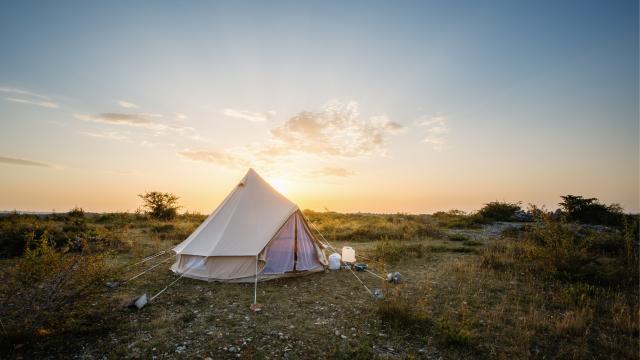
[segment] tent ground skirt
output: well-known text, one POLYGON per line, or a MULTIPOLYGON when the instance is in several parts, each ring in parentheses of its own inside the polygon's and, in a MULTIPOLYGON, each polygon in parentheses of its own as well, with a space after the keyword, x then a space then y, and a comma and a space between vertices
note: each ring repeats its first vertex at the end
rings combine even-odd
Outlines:
MULTIPOLYGON (((235 282, 253 282, 255 278, 255 264, 256 258, 251 256, 239 256, 207 257, 191 255, 183 255, 177 254, 176 261, 171 268, 173 272, 189 278, 208 281, 235 282)), ((302 276, 317 272, 323 271, 325 268, 321 265, 304 271, 296 272, 291 272, 280 274, 266 275, 260 274, 265 266, 264 261, 260 260, 258 269, 259 275, 259 281, 264 281, 278 278, 302 276)))

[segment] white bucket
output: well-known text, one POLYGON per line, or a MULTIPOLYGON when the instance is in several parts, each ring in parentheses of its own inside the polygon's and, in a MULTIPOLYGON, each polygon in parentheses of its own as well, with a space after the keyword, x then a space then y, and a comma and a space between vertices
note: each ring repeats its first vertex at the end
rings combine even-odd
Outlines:
POLYGON ((330 270, 340 270, 341 258, 340 254, 336 253, 332 253, 328 258, 329 265, 328 265, 330 270))
POLYGON ((342 261, 346 263, 356 263, 355 250, 351 247, 346 246, 342 248, 342 261))

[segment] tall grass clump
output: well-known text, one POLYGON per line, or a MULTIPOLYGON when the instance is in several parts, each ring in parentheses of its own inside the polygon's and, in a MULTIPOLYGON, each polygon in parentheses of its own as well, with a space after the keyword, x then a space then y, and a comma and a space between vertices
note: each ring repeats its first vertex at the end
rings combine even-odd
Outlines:
POLYGON ((546 221, 540 226, 532 227, 529 231, 524 233, 524 239, 527 250, 526 254, 527 258, 539 264, 540 270, 547 271, 560 278, 573 281, 585 281, 591 283, 605 285, 621 285, 630 286, 638 283, 638 240, 631 237, 637 231, 630 226, 622 231, 615 229, 595 229, 552 221, 546 221))
POLYGON ((377 302, 376 307, 376 313, 384 325, 393 332, 421 334, 428 333, 431 329, 432 322, 431 317, 431 311, 425 296, 411 294, 403 290, 402 286, 391 287, 387 286, 384 290, 385 298, 377 302))
POLYGON ((374 253, 376 258, 389 263, 397 262, 402 259, 411 258, 420 258, 428 251, 422 243, 407 243, 396 241, 391 241, 386 239, 381 241, 376 242, 374 253))
POLYGON ((431 214, 437 222, 440 227, 448 228, 471 229, 476 229, 482 227, 482 225, 488 223, 488 221, 476 213, 468 214, 459 210, 452 210, 445 212, 442 211, 431 214))

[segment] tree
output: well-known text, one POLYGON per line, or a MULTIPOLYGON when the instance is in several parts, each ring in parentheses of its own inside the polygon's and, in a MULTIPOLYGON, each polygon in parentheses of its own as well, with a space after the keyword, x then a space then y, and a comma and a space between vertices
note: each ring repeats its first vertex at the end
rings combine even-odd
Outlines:
POLYGON ((617 204, 606 205, 599 202, 598 198, 585 198, 581 196, 570 195, 560 196, 564 200, 559 204, 562 208, 567 221, 575 221, 589 224, 612 225, 619 226, 623 224, 624 216, 622 208, 617 204))
POLYGON ((179 197, 170 193, 165 193, 154 191, 144 193, 137 195, 144 201, 144 206, 148 211, 149 215, 153 218, 160 220, 172 220, 177 215, 177 211, 181 206, 178 205, 178 201, 179 197))

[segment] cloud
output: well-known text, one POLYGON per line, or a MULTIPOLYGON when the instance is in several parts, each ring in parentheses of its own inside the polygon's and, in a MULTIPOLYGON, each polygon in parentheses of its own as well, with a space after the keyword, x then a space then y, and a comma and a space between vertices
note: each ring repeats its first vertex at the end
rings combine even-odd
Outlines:
POLYGON ((125 112, 107 112, 96 114, 82 114, 76 113, 72 115, 77 119, 83 121, 108 125, 112 130, 99 130, 81 131, 82 134, 98 138, 121 141, 135 141, 140 145, 146 147, 151 147, 159 145, 162 143, 161 137, 172 136, 169 142, 175 141, 175 135, 181 136, 192 141, 206 141, 196 131, 193 127, 187 126, 186 121, 186 116, 181 114, 168 114, 125 112), (115 131, 115 127, 138 129, 141 131, 122 131, 128 135, 123 135, 122 132, 115 131))
POLYGON ((0 156, 0 164, 19 165, 26 166, 41 167, 52 168, 53 166, 49 164, 37 161, 27 160, 23 159, 15 158, 0 156))
POLYGON ((314 172, 314 175, 319 176, 327 176, 342 177, 346 177, 354 175, 354 174, 355 173, 350 170, 342 168, 334 167, 325 167, 314 172))
POLYGON ((253 122, 263 122, 273 118, 276 114, 275 110, 271 110, 263 112, 253 112, 246 110, 240 110, 227 108, 222 110, 223 114, 229 117, 242 119, 253 122))
POLYGON ((118 100, 117 102, 119 106, 123 107, 124 108, 130 109, 131 108, 136 108, 138 107, 136 104, 122 100, 118 100))
POLYGON ((118 132, 114 131, 91 132, 80 131, 79 132, 79 133, 85 135, 96 138, 111 140, 119 141, 123 141, 128 140, 128 137, 118 132))
MULTIPOLYGON (((347 103, 331 102, 317 112, 305 111, 299 113, 269 132, 270 137, 265 141, 238 147, 219 150, 183 151, 177 154, 195 161, 200 161, 238 168, 250 166, 260 167, 271 166, 275 163, 299 159, 306 157, 345 157, 354 158, 386 153, 387 136, 405 131, 402 125, 389 119, 384 114, 367 118, 360 117, 358 104, 352 101, 347 103)), ((349 176, 349 172, 343 169, 330 168, 320 173, 329 176, 349 176)))
POLYGON ((9 87, 0 87, 0 92, 2 92, 12 94, 16 94, 25 96, 38 98, 46 100, 50 100, 50 98, 46 96, 32 92, 20 89, 9 87))
POLYGON ((57 103, 49 101, 33 100, 18 98, 9 97, 4 99, 14 102, 19 103, 38 106, 40 107, 51 108, 58 108, 59 106, 57 103))
POLYGON ((152 116, 148 116, 144 114, 110 113, 101 113, 103 114, 92 115, 78 114, 74 114, 74 117, 80 120, 87 121, 97 122, 116 125, 123 125, 139 127, 153 128, 157 125, 152 116))
POLYGON ((177 153, 181 156, 194 161, 198 161, 211 163, 224 166, 231 168, 247 167, 248 163, 241 157, 236 156, 228 152, 208 151, 199 150, 194 151, 190 150, 185 150, 177 153))
POLYGON ((46 96, 32 92, 16 88, 8 87, 0 87, 0 92, 5 93, 10 95, 4 99, 16 103, 31 105, 48 108, 59 108, 59 105, 46 96), (16 94, 20 97, 15 97, 16 94))
POLYGON ((73 116, 78 119, 84 121, 95 122, 113 125, 117 125, 144 128, 154 130, 158 133, 169 131, 175 132, 183 134, 187 132, 193 132, 194 128, 176 124, 172 124, 164 120, 164 115, 160 114, 146 113, 102 113, 94 115, 84 114, 74 114, 73 116))
POLYGON ((449 132, 448 119, 444 116, 435 116, 428 118, 424 118, 419 121, 419 125, 427 128, 427 132, 423 142, 430 144, 434 150, 438 151, 442 151, 446 147, 447 143, 447 136, 449 132))
POLYGON ((289 151, 296 151, 310 154, 349 157, 365 156, 384 152, 389 134, 396 134, 403 131, 404 127, 398 123, 390 120, 384 115, 375 116, 367 119, 360 117, 358 103, 352 101, 347 103, 333 102, 326 105, 322 110, 315 112, 302 112, 288 120, 282 125, 272 130, 271 133, 276 144, 289 151))
POLYGON ((144 140, 140 142, 140 145, 144 147, 154 147, 158 145, 157 143, 148 141, 146 140, 144 140))

